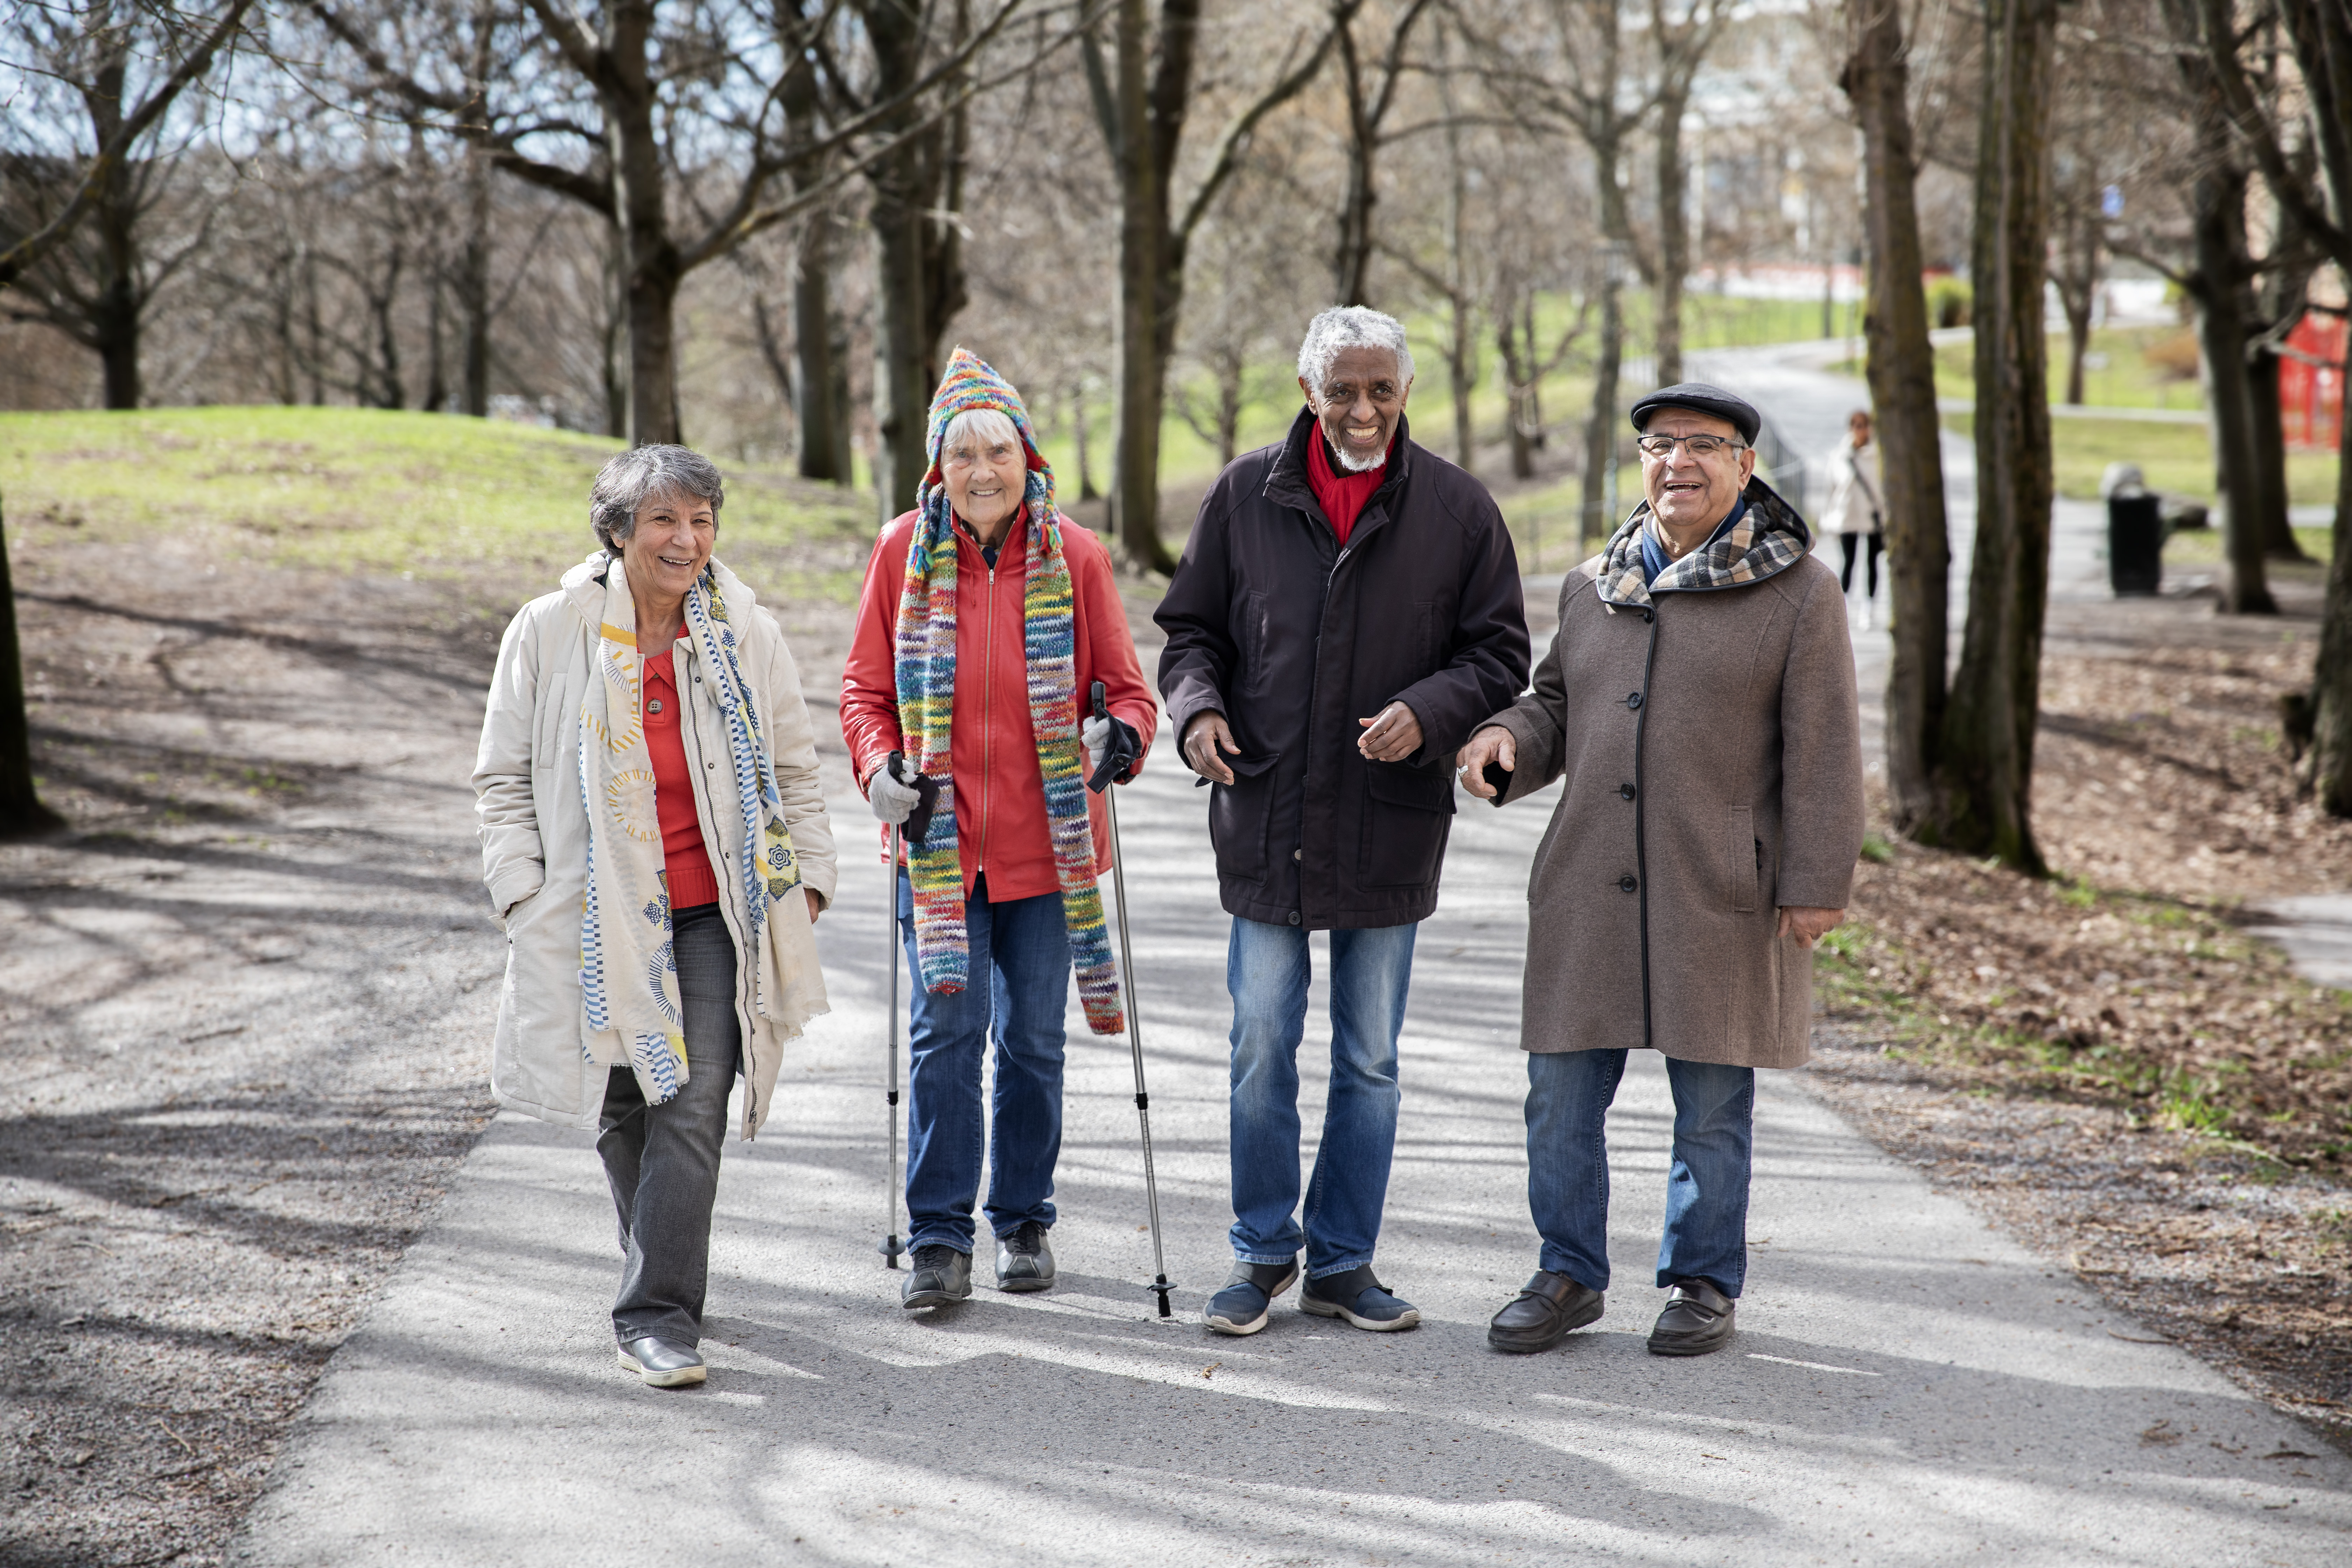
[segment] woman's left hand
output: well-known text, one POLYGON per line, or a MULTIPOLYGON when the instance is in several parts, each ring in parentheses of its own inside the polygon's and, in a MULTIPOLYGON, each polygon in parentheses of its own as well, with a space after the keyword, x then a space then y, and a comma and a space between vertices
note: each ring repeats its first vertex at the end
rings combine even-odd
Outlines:
POLYGON ((812 925, 816 923, 822 912, 823 905, 820 896, 812 889, 803 888, 803 891, 806 898, 810 921, 812 925))

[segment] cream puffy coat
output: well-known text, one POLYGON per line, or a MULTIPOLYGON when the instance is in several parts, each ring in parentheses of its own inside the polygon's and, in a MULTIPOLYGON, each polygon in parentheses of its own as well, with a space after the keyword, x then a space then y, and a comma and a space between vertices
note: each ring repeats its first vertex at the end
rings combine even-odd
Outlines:
MULTIPOLYGON (((593 670, 604 600, 602 552, 565 574, 561 589, 525 605, 506 631, 493 679, 474 775, 486 885, 508 934, 509 961, 492 1048, 491 1084, 498 1103, 559 1125, 595 1129, 609 1070, 588 1060, 580 970, 588 826, 578 782, 578 715, 593 670)), ((739 659, 769 742, 802 880, 829 906, 836 885, 836 855, 819 780, 813 731, 793 658, 781 630, 738 577, 712 563, 730 621, 744 633, 739 659)), ((770 1113, 783 1043, 827 1005, 805 899, 785 898, 771 910, 790 992, 775 1019, 754 1006, 742 878, 729 871, 746 851, 741 815, 697 789, 706 843, 713 848, 723 913, 737 943, 737 1012, 745 1047, 742 1137, 751 1139, 770 1113)), ((723 780, 716 765, 729 755, 724 721, 688 642, 674 655, 689 716, 681 731, 690 773, 723 780)))

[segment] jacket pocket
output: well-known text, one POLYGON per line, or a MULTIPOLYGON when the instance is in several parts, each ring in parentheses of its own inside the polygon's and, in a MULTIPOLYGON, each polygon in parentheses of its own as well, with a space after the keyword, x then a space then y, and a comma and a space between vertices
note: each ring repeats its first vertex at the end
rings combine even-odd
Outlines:
POLYGON ((1454 806, 1452 773, 1444 768, 1433 772, 1376 763, 1368 773, 1362 844, 1358 880, 1364 887, 1423 887, 1436 881, 1454 806))
POLYGON ((1231 756, 1223 758, 1235 776, 1233 785, 1213 783, 1208 820, 1219 874, 1239 878, 1258 878, 1265 874, 1273 790, 1273 773, 1278 752, 1254 756, 1231 756))
POLYGON ((1728 902, 1733 912, 1753 912, 1757 908, 1761 851, 1760 842, 1755 837, 1752 807, 1736 807, 1729 809, 1725 847, 1729 858, 1728 902))

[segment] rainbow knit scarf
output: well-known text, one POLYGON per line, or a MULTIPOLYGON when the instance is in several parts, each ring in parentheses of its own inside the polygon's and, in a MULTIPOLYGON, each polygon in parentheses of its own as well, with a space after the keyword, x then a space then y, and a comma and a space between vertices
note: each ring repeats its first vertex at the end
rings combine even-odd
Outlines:
POLYGON ((1017 392, 984 362, 958 346, 930 407, 927 434, 929 465, 919 491, 896 630, 896 679, 902 742, 912 763, 939 784, 938 803, 924 839, 908 847, 919 963, 927 991, 960 993, 967 984, 969 962, 961 862, 950 758, 956 669, 958 545, 940 468, 947 426, 961 412, 991 408, 1012 418, 1027 453, 1024 647, 1031 720, 1080 995, 1091 1030, 1114 1035, 1124 1029, 1119 987, 1096 878, 1093 838, 1078 738, 1073 586, 1063 549, 1052 478, 1017 392))

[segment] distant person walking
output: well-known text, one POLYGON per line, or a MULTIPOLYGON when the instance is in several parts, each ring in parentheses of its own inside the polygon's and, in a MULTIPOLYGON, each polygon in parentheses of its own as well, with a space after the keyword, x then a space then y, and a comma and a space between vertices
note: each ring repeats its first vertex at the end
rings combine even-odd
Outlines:
POLYGON ((1087 752, 1122 783, 1139 771, 1158 721, 1104 545, 1055 510, 1054 482, 1018 393, 982 360, 957 348, 929 410, 928 470, 912 510, 885 527, 871 555, 843 683, 841 719, 855 771, 878 820, 907 828, 906 860, 894 883, 904 952, 912 983, 906 1193, 914 1263, 901 1291, 907 1309, 938 1307, 969 1298, 984 1132, 990 1175, 985 1206, 1001 1290, 1040 1291, 1055 1284, 1053 1189, 1062 1135, 1066 1007, 1074 966, 1089 1027, 1102 1035, 1124 1028, 1119 984, 1096 880, 1110 858, 1106 805, 1087 788, 1087 752), (1110 719, 1087 718, 1093 682, 1105 683, 1110 719), (993 1038, 994 1101, 983 1107, 982 1066, 993 1038))
POLYGON ((1414 369, 1401 324, 1371 310, 1349 306, 1316 316, 1297 355, 1304 407, 1283 441, 1230 463, 1206 498, 1156 620, 1168 635, 1159 679, 1189 766, 1213 786, 1207 816, 1230 933, 1232 1241, 1238 1265, 1205 1315, 1217 1332, 1255 1334, 1307 1262, 1302 1310, 1375 1331, 1412 1328, 1420 1314, 1384 1288, 1372 1270, 1398 1121, 1398 1053, 1417 923, 1433 912, 1454 800, 1448 762, 1475 722, 1510 700, 1527 679, 1528 639, 1512 542, 1494 500, 1473 477, 1411 440, 1404 414, 1414 369), (1310 978, 1308 932, 1330 931, 1332 1066, 1322 1137, 1301 1220, 1297 1066, 1310 978))
POLYGON ((1647 1343, 1656 1354, 1705 1354, 1728 1342, 1744 1279, 1756 1068, 1801 1066, 1809 1057, 1812 943, 1840 922, 1863 837, 1863 784, 1855 679, 1843 604, 1800 516, 1753 472, 1759 415, 1740 397, 1705 384, 1677 384, 1633 405, 1646 499, 1594 558, 1567 575, 1559 604, 1559 630, 1528 693, 1480 726, 1461 755, 1466 787, 1499 805, 1567 781, 1531 869, 1523 1023, 1530 1208, 1541 1243, 1538 1271, 1490 1323, 1489 1343, 1503 1352, 1541 1352, 1600 1315, 1610 1276, 1605 1117, 1633 1047, 1662 1052, 1675 1109, 1664 1230, 1655 1283, 1670 1292, 1647 1343))
POLYGON ((489 898, 509 938, 508 971, 493 1047, 490 1081, 499 1104, 564 1126, 593 1130, 616 1208, 624 1270, 612 1314, 621 1363, 657 1387, 698 1384, 710 1224, 732 1083, 744 1080, 740 1135, 751 1139, 771 1112, 782 1046, 827 1006, 812 928, 835 887, 834 847, 797 669, 781 630, 745 584, 713 557, 724 487, 715 466, 682 446, 646 446, 613 458, 595 478, 589 510, 601 548, 516 616, 500 646, 474 776, 489 898))
POLYGON ((1866 541, 1866 594, 1862 620, 1863 630, 1871 628, 1883 542, 1884 512, 1878 454, 1872 438, 1872 416, 1867 410, 1856 410, 1849 416, 1847 438, 1832 448, 1825 462, 1829 479, 1828 499, 1821 515, 1823 529, 1839 536, 1843 552, 1842 592, 1850 596, 1857 555, 1866 541))

